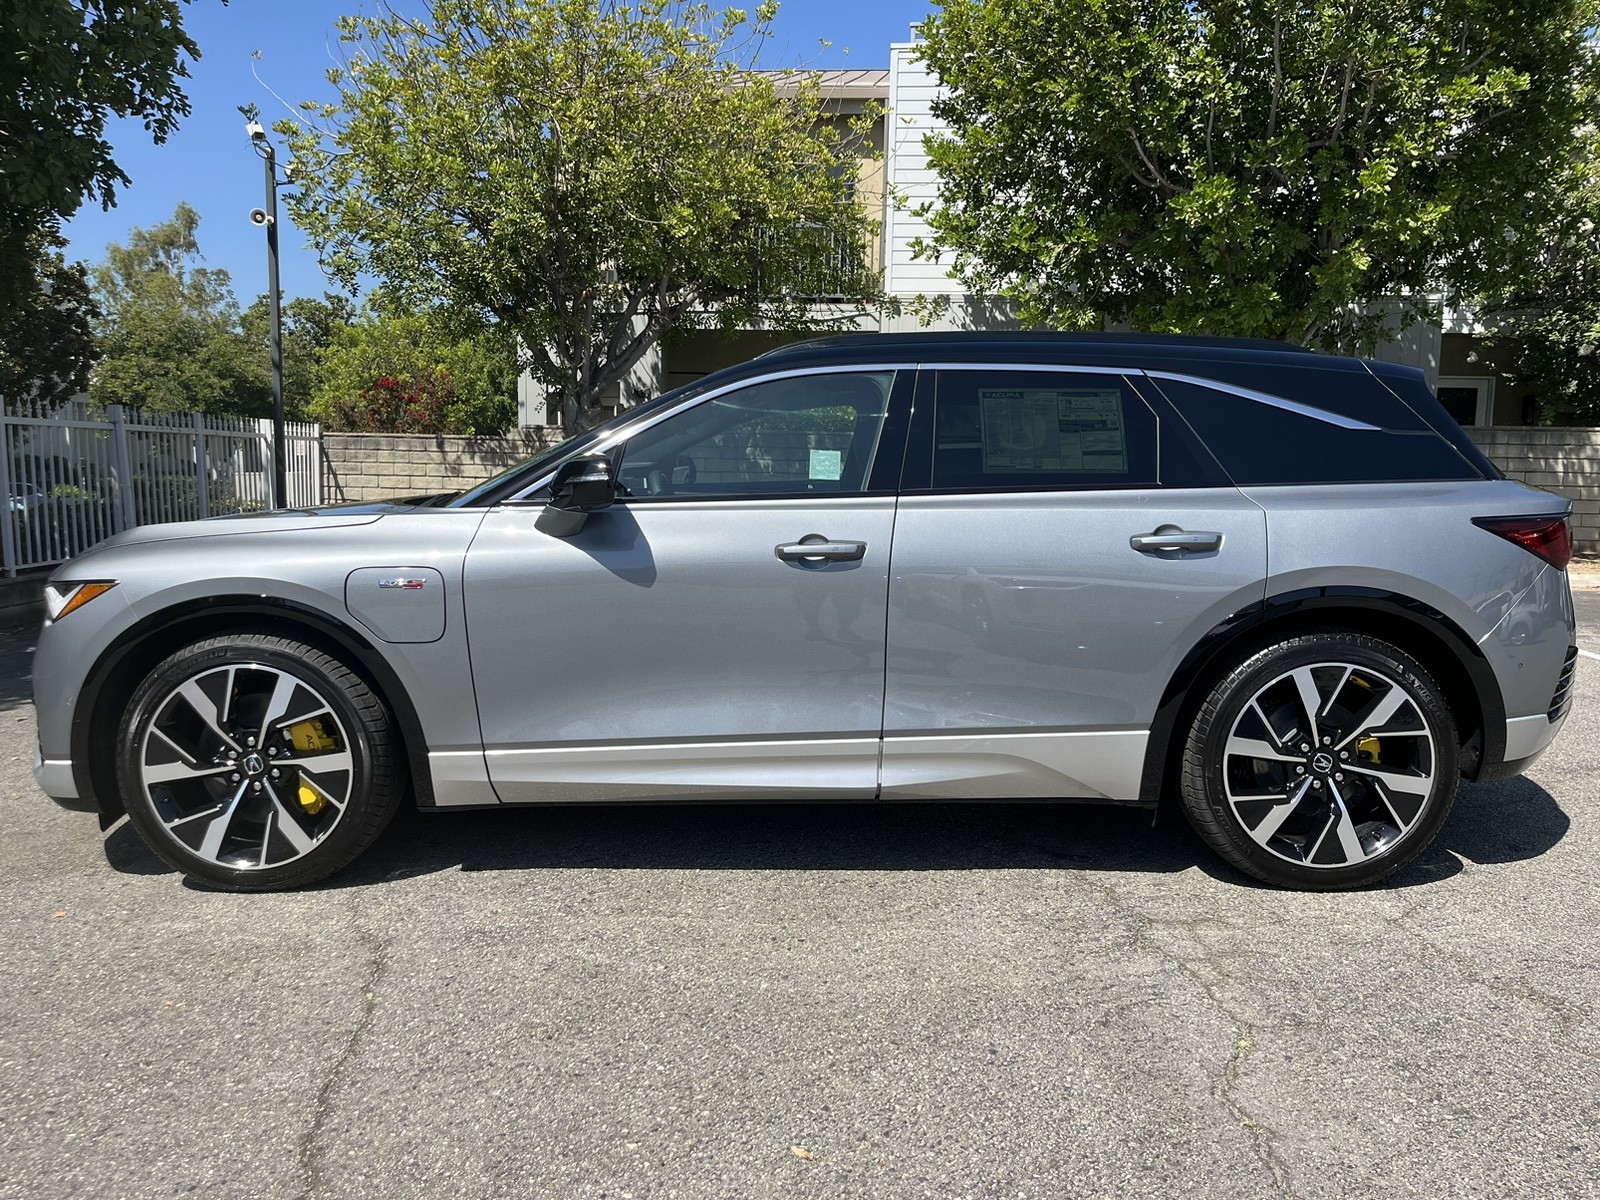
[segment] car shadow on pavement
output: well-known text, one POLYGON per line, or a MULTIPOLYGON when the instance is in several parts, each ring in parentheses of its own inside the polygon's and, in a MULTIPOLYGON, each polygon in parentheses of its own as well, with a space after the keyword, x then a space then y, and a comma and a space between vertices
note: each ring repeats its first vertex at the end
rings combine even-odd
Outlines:
POLYGON ((395 875, 438 869, 440 857, 465 871, 580 868, 595 869, 838 871, 915 871, 1018 868, 1181 871, 1194 865, 1196 848, 1182 825, 1152 829, 1149 811, 1124 807, 1028 803, 852 804, 755 804, 556 807, 470 814, 457 832, 449 815, 409 814, 375 847, 370 864, 357 864, 345 882, 351 886, 395 875))
MULTIPOLYGON (((402 812, 375 845, 354 864, 318 887, 348 888, 453 870, 466 872, 570 869, 657 870, 915 871, 982 869, 1108 871, 1168 874, 1195 868, 1227 884, 1256 885, 1210 852, 1176 812, 1165 811, 1153 827, 1148 810, 1064 803, 859 804, 594 805, 445 813, 402 812)), ((1505 864, 1538 857, 1560 842, 1571 821, 1545 789, 1521 776, 1503 782, 1463 786, 1445 831, 1422 856, 1386 881, 1388 888, 1427 885, 1461 872, 1464 863, 1505 864)), ((107 863, 129 874, 170 873, 123 820, 105 840, 107 863)))
MULTIPOLYGON (((1053 803, 923 804, 752 804, 555 806, 432 814, 403 809, 377 843, 352 865, 319 887, 357 887, 450 870, 466 872, 577 869, 662 870, 902 871, 1019 868, 1179 871, 1192 867, 1203 850, 1180 820, 1152 829, 1150 812, 1136 808, 1053 803)), ((125 819, 113 828, 104 842, 108 864, 130 875, 171 871, 151 853, 125 819)))
POLYGON ((37 631, 31 627, 0 630, 0 712, 8 712, 32 701, 32 661, 37 631))

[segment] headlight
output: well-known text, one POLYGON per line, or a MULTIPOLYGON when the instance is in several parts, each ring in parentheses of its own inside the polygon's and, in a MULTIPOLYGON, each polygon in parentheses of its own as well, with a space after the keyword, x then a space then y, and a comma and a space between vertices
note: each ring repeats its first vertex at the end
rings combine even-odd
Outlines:
POLYGON ((99 581, 73 582, 61 581, 45 585, 44 593, 48 619, 53 622, 60 619, 116 586, 116 581, 99 581))

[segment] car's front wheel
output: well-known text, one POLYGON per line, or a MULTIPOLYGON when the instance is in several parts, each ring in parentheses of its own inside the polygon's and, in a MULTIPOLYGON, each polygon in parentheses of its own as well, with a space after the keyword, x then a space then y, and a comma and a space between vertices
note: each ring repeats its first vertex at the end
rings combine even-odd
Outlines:
POLYGON ((407 779, 386 706, 361 677, 325 651, 283 637, 235 633, 193 643, 162 661, 135 691, 121 725, 117 749, 118 780, 130 819, 156 855, 182 872, 229 890, 271 890, 306 885, 347 865, 378 836, 396 810, 407 779))
POLYGON ((1186 814, 1197 832, 1229 862, 1259 879, 1283 887, 1318 890, 1355 887, 1374 882, 1412 860, 1433 839, 1447 817, 1459 784, 1459 749, 1453 716, 1437 685, 1419 663, 1393 645, 1353 631, 1331 630, 1302 634, 1252 654, 1217 681, 1197 713, 1185 747, 1181 793, 1186 814))

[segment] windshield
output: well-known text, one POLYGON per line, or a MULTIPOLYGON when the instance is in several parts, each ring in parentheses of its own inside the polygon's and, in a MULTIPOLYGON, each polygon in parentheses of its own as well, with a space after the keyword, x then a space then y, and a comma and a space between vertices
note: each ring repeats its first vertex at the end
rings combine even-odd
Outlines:
POLYGON ((586 432, 574 436, 521 462, 504 472, 457 495, 445 502, 446 507, 487 506, 504 501, 529 486, 566 458, 612 436, 619 427, 643 415, 686 399, 723 381, 729 373, 724 371, 693 381, 634 408, 586 432))
POLYGON ((599 436, 611 423, 607 424, 565 440, 521 462, 502 473, 454 497, 447 502, 446 507, 468 507, 492 504, 517 491, 527 482, 531 482, 542 474, 546 466, 552 466, 566 455, 598 440, 599 436))

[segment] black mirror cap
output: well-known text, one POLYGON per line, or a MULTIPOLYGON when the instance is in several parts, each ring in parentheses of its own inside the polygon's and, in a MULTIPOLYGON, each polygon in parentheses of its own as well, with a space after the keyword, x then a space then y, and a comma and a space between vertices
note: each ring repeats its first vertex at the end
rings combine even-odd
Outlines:
POLYGON ((569 460, 559 468, 552 482, 550 506, 561 510, 587 512, 611 506, 615 498, 615 476, 610 458, 604 455, 587 455, 569 460))

